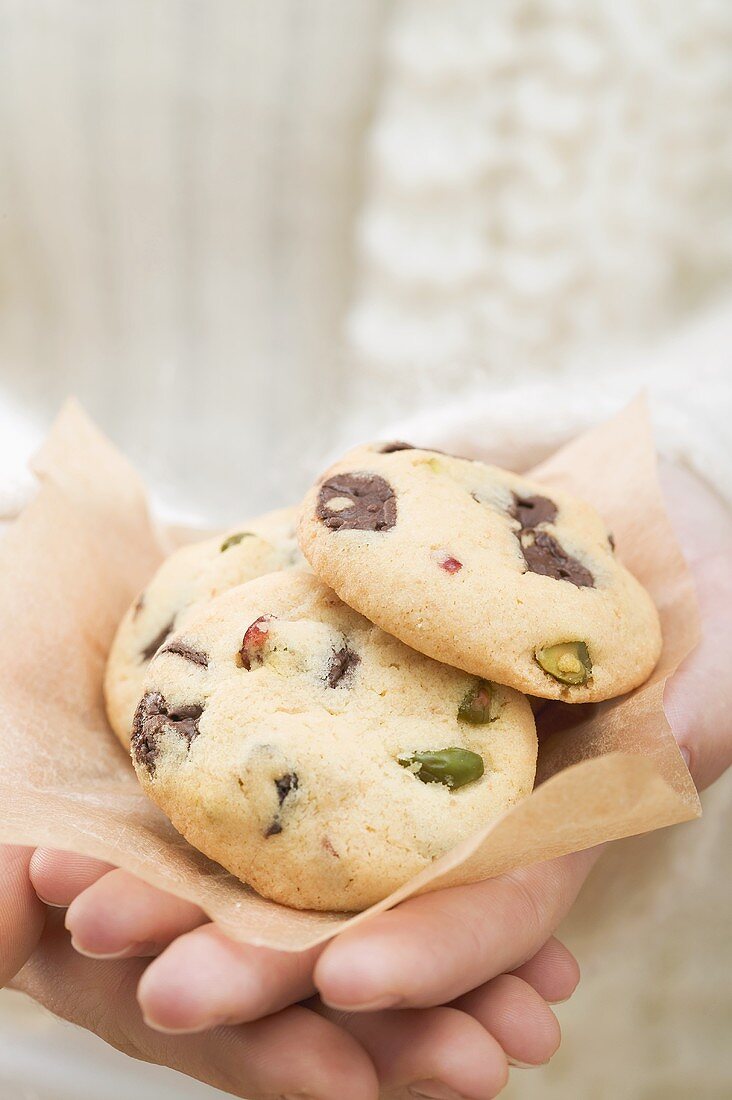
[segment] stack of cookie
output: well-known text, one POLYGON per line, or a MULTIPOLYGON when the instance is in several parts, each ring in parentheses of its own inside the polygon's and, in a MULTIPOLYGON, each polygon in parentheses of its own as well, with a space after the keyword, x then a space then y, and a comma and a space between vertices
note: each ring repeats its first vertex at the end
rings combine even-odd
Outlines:
POLYGON ((591 505, 500 469, 397 442, 353 450, 310 490, 301 508, 277 512, 175 553, 167 560, 121 622, 109 659, 104 687, 111 725, 131 754, 141 785, 191 843, 264 895, 297 908, 359 910, 380 899, 532 791, 538 744, 529 696, 580 703, 623 694, 649 677, 662 647, 658 615, 649 595, 615 557, 612 537, 591 505))

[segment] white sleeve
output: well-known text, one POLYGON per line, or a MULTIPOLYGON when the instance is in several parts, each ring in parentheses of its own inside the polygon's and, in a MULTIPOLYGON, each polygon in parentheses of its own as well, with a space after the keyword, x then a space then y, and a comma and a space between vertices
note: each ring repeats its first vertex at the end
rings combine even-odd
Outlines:
POLYGON ((611 416, 643 389, 647 393, 660 452, 695 471, 732 504, 732 300, 727 300, 648 352, 633 351, 623 362, 598 360, 578 364, 548 380, 546 374, 499 391, 480 392, 437 410, 390 425, 384 436, 434 446, 520 469, 533 465, 585 427, 611 416))
POLYGON ((5 394, 0 392, 0 525, 15 518, 35 492, 36 483, 28 468, 28 461, 43 437, 40 426, 27 417, 5 394))

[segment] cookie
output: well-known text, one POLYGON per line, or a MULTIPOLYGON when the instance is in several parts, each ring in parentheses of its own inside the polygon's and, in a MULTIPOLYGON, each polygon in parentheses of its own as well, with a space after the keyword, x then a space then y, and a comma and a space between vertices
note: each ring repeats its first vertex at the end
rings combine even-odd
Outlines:
POLYGON ((307 495, 301 514, 299 536, 302 550, 315 571, 348 604, 415 649, 438 660, 536 696, 578 702, 602 700, 625 692, 646 680, 660 655, 661 635, 658 615, 650 596, 616 557, 612 537, 594 508, 575 497, 497 468, 399 442, 356 448, 337 463, 307 495))
POLYGON ((292 570, 263 577, 229 591, 204 607, 161 647, 152 659, 134 722, 132 756, 142 786, 192 844, 267 897, 297 908, 357 910, 374 903, 532 790, 538 745, 529 701, 514 691, 476 679, 415 652, 353 611, 310 572, 292 570))
POLYGON ((267 514, 218 536, 182 547, 167 559, 122 619, 109 654, 104 686, 108 719, 119 740, 128 748, 132 721, 150 660, 169 635, 184 622, 191 610, 231 587, 272 571, 304 564, 295 540, 294 524, 296 513, 295 509, 281 509, 267 514))

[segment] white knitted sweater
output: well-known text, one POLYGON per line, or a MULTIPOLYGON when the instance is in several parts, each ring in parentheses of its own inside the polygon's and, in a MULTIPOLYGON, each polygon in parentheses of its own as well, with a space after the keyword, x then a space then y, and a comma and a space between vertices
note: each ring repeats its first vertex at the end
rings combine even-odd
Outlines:
MULTIPOLYGON (((732 6, 725 0, 683 4, 653 0, 315 0, 124 0, 9 1, 0 12, 0 381, 33 413, 47 421, 64 395, 73 390, 132 455, 169 505, 215 519, 285 501, 304 486, 329 450, 462 396, 493 408, 496 389, 523 385, 522 408, 539 407, 535 389, 553 383, 561 395, 548 426, 554 434, 580 400, 590 416, 612 405, 617 375, 654 355, 648 349, 731 285, 732 253, 732 6)), ((727 337, 703 359, 656 363, 646 380, 658 394, 655 408, 687 450, 728 436, 712 418, 724 399, 727 337), (694 382, 679 425, 678 401, 692 370, 694 382)))

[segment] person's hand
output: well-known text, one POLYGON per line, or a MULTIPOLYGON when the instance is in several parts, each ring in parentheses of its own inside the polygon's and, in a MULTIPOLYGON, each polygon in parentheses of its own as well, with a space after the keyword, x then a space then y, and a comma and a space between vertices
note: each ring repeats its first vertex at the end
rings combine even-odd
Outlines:
MULTIPOLYGON (((551 934, 570 907, 594 861, 596 852, 581 852, 485 882, 415 898, 337 938, 328 946, 316 964, 315 982, 325 1001, 359 1011, 390 1002, 408 1006, 434 1004, 460 995, 479 982, 518 965, 551 934), (429 950, 430 966, 420 965, 429 950)), ((665 704, 670 723, 698 787, 708 786, 732 761, 732 685, 727 660, 732 646, 732 576, 728 567, 732 551, 732 517, 714 494, 689 473, 667 465, 661 471, 667 506, 697 586, 703 633, 701 643, 667 684, 665 704)))
MULTIPOLYGON (((293 1003, 307 999, 307 1008, 297 1005, 296 1010, 356 1041, 370 1062, 382 1089, 402 1095, 410 1084, 414 1090, 406 1095, 439 1095, 438 1087, 475 1100, 497 1096, 506 1082, 508 1062, 540 1065, 558 1048, 559 1026, 547 1003, 568 998, 578 982, 578 968, 571 954, 553 938, 514 975, 502 975, 449 1006, 416 1011, 347 1015, 327 1008, 314 997, 313 968, 322 949, 293 954, 235 944, 220 933, 196 907, 153 889, 122 870, 70 854, 38 849, 31 862, 31 878, 39 894, 54 906, 69 906, 66 918, 77 951, 95 957, 96 967, 133 965, 130 983, 139 979, 137 998, 144 1016, 126 999, 124 1012, 141 1026, 144 1019, 151 1030, 167 1036, 178 1033, 217 1034, 222 1028, 245 1032, 255 1022, 289 1020, 293 1003), (148 966, 138 956, 158 955, 148 966)), ((302 1076, 302 1028, 280 1033, 280 1054, 272 1059, 271 1070, 276 1076, 292 1043, 295 1091, 324 1100, 357 1093, 343 1088, 341 1079, 330 1080, 332 1032, 323 1032, 321 1077, 316 1083, 302 1076)), ((261 1045, 259 1063, 265 1071, 269 1064, 266 1046, 261 1045)), ((239 1084, 245 1095, 254 1095, 253 1084, 239 1084)), ((64 1005, 57 1000, 50 1007, 64 1015, 64 1005)), ((310 1041, 310 1060, 321 1046, 310 1041)), ((70 950, 60 939, 56 949, 70 950)))
MULTIPOLYGON (((360 1100, 375 1100, 377 1092, 376 1072, 361 1043, 335 1023, 302 1006, 294 1006, 267 1018, 238 1027, 223 1027, 183 1038, 161 1033, 146 1026, 136 1000, 136 990, 146 962, 136 958, 104 963, 85 958, 73 949, 63 923, 63 912, 50 910, 38 899, 28 875, 32 849, 0 847, 0 982, 23 991, 61 1017, 89 1029, 132 1057, 171 1067, 238 1096, 256 1100, 307 1094, 318 1100, 341 1100, 345 1095, 360 1100)), ((97 861, 79 860, 87 873, 97 861)))
MULTIPOLYGON (((386 1019, 386 1036, 380 1049, 393 1062, 388 1040, 400 1041, 392 1022, 409 1019, 412 1013, 390 1013, 379 1005, 430 1006, 448 1003, 482 1021, 515 1060, 536 1063, 543 1059, 518 1055, 517 1035, 500 1029, 512 1020, 510 999, 498 999, 496 990, 523 990, 507 972, 512 970, 549 1001, 562 999, 562 981, 570 993, 577 976, 568 955, 556 966, 556 953, 564 950, 548 937, 569 908, 598 853, 585 852, 521 870, 487 882, 412 899, 336 939, 314 959, 314 982, 325 1001, 350 1014, 346 1023, 367 1044, 371 1025, 386 1019), (483 992, 493 1013, 484 1014, 483 992)), ((148 969, 138 995, 152 1022, 197 1028, 211 1022, 211 1009, 245 1016, 264 988, 254 949, 235 948, 208 926, 197 928, 202 915, 163 895, 145 899, 143 884, 139 914, 125 908, 124 890, 134 882, 118 871, 100 878, 97 868, 94 888, 87 893, 77 881, 67 919, 79 948, 96 953, 155 951, 167 943, 171 945, 148 969), (180 975, 202 975, 189 996, 179 981, 180 975)), ((670 721, 698 784, 705 787, 729 764, 731 752, 728 721, 730 688, 725 663, 729 648, 732 590, 727 563, 732 545, 732 522, 721 504, 691 476, 669 470, 666 478, 669 506, 697 582, 704 629, 704 641, 668 685, 666 702, 670 721)), ((42 853, 33 877, 42 896, 49 897, 49 880, 43 878, 42 853)), ((499 1072, 476 1096, 494 1095, 502 1080, 499 1072)), ((446 1082, 447 1063, 431 1079, 458 1085, 456 1078, 446 1082)), ((458 1061, 466 1062, 467 1049, 460 1045, 458 1061)))
POLYGON ((34 891, 29 878, 29 865, 33 852, 32 848, 0 846, 0 987, 4 986, 14 977, 34 951, 42 935, 45 922, 45 909, 34 891))
MULTIPOLYGON (((488 881, 414 898, 335 939, 320 956, 315 971, 315 982, 324 1000, 356 1012, 390 1003, 408 1006, 432 1005, 459 996, 478 983, 519 965, 551 934, 570 907, 598 853, 581 852, 488 881), (431 965, 422 965, 428 952, 431 965)), ((665 705, 669 721, 698 788, 709 786, 732 762, 732 682, 728 666, 732 642, 732 516, 716 496, 690 473, 665 465, 661 472, 666 504, 697 587, 702 623, 702 641, 666 686, 665 705)))

